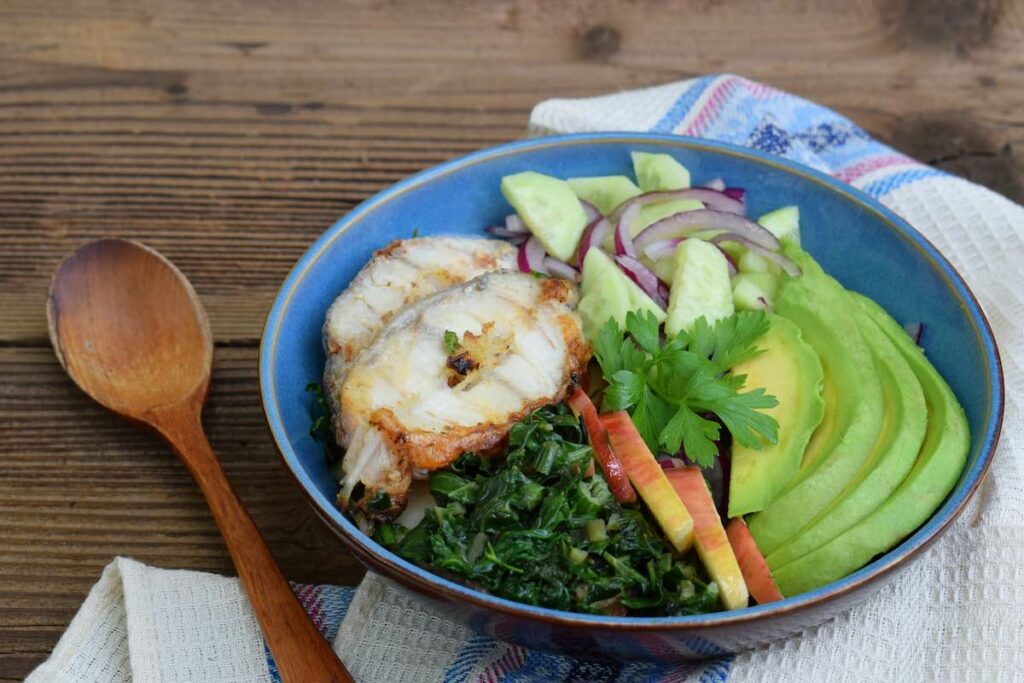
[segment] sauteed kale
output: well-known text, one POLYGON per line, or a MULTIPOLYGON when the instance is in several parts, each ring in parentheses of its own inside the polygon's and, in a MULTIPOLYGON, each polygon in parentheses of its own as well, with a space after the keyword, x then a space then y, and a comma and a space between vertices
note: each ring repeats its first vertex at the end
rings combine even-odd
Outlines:
POLYGON ((507 458, 490 461, 472 454, 464 454, 447 470, 435 471, 430 478, 430 489, 438 505, 427 510, 425 518, 408 532, 397 525, 378 525, 374 537, 406 559, 435 568, 499 596, 534 605, 590 613, 668 615, 699 613, 718 610, 718 586, 701 579, 695 561, 678 559, 640 508, 622 508, 614 499, 600 473, 587 473, 593 456, 578 421, 564 404, 539 409, 511 429, 507 458))

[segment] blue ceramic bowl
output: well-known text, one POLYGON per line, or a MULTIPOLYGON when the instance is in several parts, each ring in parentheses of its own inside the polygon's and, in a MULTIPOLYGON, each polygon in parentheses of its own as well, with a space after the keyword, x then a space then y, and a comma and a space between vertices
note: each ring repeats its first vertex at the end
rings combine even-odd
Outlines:
POLYGON ((261 395, 269 426, 285 464, 317 513, 364 565, 434 599, 437 611, 495 637, 528 646, 586 656, 644 659, 688 659, 741 650, 787 636, 834 616, 868 597, 911 562, 952 523, 979 485, 993 457, 1003 410, 1002 373, 993 335, 974 296, 944 257, 907 223, 873 199, 814 170, 748 149, 684 137, 627 133, 574 135, 517 142, 481 151, 415 175, 369 199, 335 224, 306 252, 285 281, 268 316, 260 352, 261 395), (631 173, 630 151, 666 152, 688 167, 697 183, 720 177, 746 189, 752 216, 786 204, 800 205, 803 245, 844 285, 874 298, 900 321, 924 321, 926 353, 951 385, 965 409, 971 429, 973 447, 957 487, 932 518, 896 548, 846 578, 816 590, 772 604, 716 614, 666 618, 629 618, 583 615, 529 606, 479 592, 439 577, 386 551, 355 527, 334 505, 337 483, 329 472, 321 445, 309 437, 311 400, 304 387, 321 377, 324 360, 320 339, 326 309, 378 247, 413 234, 482 234, 485 226, 498 223, 511 209, 498 190, 501 176, 528 169, 562 177, 631 173))

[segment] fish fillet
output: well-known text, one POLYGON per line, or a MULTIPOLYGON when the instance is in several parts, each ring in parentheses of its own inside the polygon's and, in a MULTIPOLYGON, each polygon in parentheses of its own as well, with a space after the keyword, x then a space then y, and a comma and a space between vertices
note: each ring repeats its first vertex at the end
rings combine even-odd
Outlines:
POLYGON ((327 357, 323 383, 325 394, 332 409, 335 438, 340 445, 346 446, 350 439, 342 432, 340 423, 336 418, 340 411, 340 390, 348 364, 373 341, 381 327, 400 309, 427 296, 490 271, 516 268, 516 249, 504 241, 464 237, 425 237, 395 241, 377 252, 355 277, 347 289, 339 295, 328 310, 323 328, 323 345, 327 357))
POLYGON ((465 452, 493 453, 504 444, 510 427, 536 408, 562 399, 586 367, 591 351, 582 334, 580 317, 574 309, 578 296, 575 286, 566 281, 506 271, 486 274, 406 306, 381 328, 373 342, 347 366, 340 393, 340 421, 343 432, 351 436, 342 466, 343 474, 339 500, 344 507, 352 502, 369 517, 392 520, 404 508, 413 470, 434 470, 445 466, 465 452))

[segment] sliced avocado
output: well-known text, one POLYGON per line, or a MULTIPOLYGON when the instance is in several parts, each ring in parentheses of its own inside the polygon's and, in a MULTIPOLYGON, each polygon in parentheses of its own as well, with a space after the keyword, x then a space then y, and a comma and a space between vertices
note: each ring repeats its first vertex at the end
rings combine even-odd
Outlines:
POLYGON ((567 180, 570 186, 579 198, 589 202, 605 215, 609 214, 623 202, 641 194, 641 190, 627 176, 600 176, 598 177, 585 177, 571 178, 567 180))
POLYGON ((758 219, 758 223, 770 231, 781 241, 791 241, 797 245, 800 245, 799 214, 799 207, 791 205, 782 207, 763 215, 758 219))
POLYGON ((655 153, 632 152, 631 156, 637 183, 644 192, 685 189, 690 186, 690 172, 671 156, 667 154, 655 153))
POLYGON ((858 306, 856 311, 861 331, 873 355, 882 385, 884 410, 882 427, 871 452, 861 469, 844 491, 795 536, 765 558, 772 570, 786 565, 830 541, 865 517, 884 502, 906 476, 913 465, 925 435, 927 416, 926 406, 920 383, 896 346, 858 306))
POLYGON ((823 392, 825 407, 823 419, 809 441, 799 472, 786 489, 768 506, 748 519, 748 526, 759 547, 766 556, 779 548, 837 497, 856 475, 871 451, 882 425, 882 391, 871 353, 859 329, 854 304, 843 287, 824 272, 814 259, 793 244, 785 244, 782 251, 801 267, 803 275, 784 278, 776 302, 776 313, 790 319, 800 328, 804 340, 815 350, 821 361, 824 375, 823 392))
POLYGON ((501 191, 528 228, 541 242, 549 254, 560 260, 569 261, 575 251, 587 223, 586 214, 575 193, 566 181, 530 171, 502 177, 501 191))
POLYGON ((665 326, 666 334, 671 337, 684 330, 689 331, 696 320, 702 316, 711 324, 719 319, 731 315, 734 311, 731 286, 727 262, 721 251, 711 243, 698 239, 686 239, 677 246, 675 269, 671 285, 667 320, 665 326))
POLYGON ((825 405, 820 393, 823 376, 821 363, 813 349, 803 341, 799 328, 788 319, 771 314, 769 329, 756 345, 763 352, 734 367, 732 371, 735 375, 745 375, 744 391, 761 388, 778 399, 779 405, 763 411, 779 422, 779 436, 777 444, 766 444, 758 451, 734 441, 731 450, 731 468, 728 507, 728 517, 737 517, 763 509, 798 473, 804 452, 811 435, 822 419, 825 405))
POLYGON ((752 273, 740 273, 732 278, 734 308, 739 311, 748 310, 773 310, 774 302, 779 286, 779 278, 768 272, 754 272, 752 273))
POLYGON ((666 319, 666 313, 604 253, 598 249, 590 249, 585 257, 581 282, 581 296, 578 307, 583 323, 584 336, 588 339, 594 339, 597 333, 609 318, 614 318, 620 326, 624 326, 626 315, 629 311, 637 311, 644 315, 650 310, 660 323, 666 319))
POLYGON ((874 557, 891 549, 928 519, 940 505, 955 485, 964 467, 970 446, 969 428, 963 410, 949 386, 900 326, 876 302, 851 292, 851 298, 897 347, 921 385, 927 409, 927 430, 920 450, 910 472, 894 492, 878 507, 855 525, 819 548, 780 568, 773 574, 784 595, 793 595, 808 591, 843 577, 864 565, 874 557))

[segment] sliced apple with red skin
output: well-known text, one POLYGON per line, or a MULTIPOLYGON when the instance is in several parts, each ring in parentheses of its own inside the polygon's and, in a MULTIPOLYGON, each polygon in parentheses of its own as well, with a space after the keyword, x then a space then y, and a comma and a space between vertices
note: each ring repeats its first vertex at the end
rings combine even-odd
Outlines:
POLYGON ((607 430, 612 450, 622 463, 629 479, 674 548, 681 553, 685 552, 693 545, 694 531, 694 521, 670 483, 661 467, 650 451, 627 413, 621 411, 602 415, 601 421, 607 430))
POLYGON ((695 466, 666 470, 666 476, 693 519, 696 550, 710 577, 719 587, 722 605, 729 610, 746 607, 749 600, 748 590, 739 566, 700 468, 695 466))
POLYGON ((588 395, 581 388, 577 388, 567 402, 575 414, 583 417, 589 441, 606 480, 613 495, 619 503, 636 503, 637 495, 626 474, 622 464, 609 445, 607 431, 601 421, 596 409, 588 395))
POLYGON ((783 596, 773 578, 769 567, 763 555, 758 547, 742 517, 731 519, 727 526, 726 532, 751 596, 760 604, 764 604, 775 601, 782 600, 783 596))

